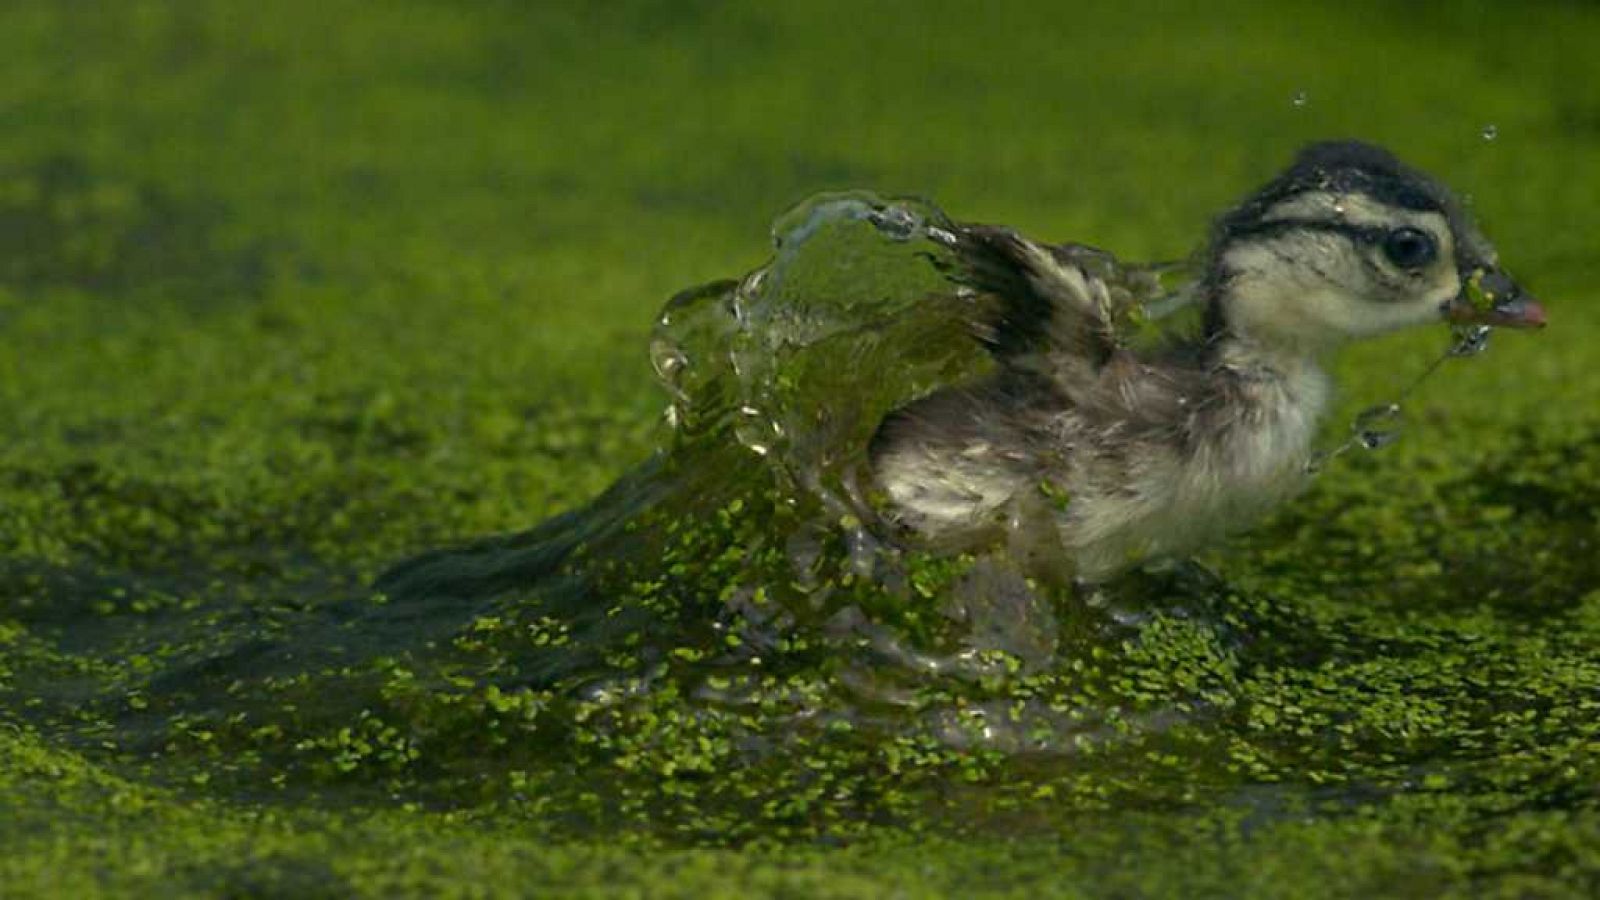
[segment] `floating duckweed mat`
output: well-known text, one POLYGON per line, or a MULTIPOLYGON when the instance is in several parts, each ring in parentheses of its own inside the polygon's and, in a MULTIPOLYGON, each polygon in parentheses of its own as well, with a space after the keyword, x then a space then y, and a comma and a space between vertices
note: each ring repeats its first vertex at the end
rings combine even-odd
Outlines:
MULTIPOLYGON (((11 87, 0 151, 0 895, 388 896, 427 893, 870 896, 1592 896, 1600 886, 1600 411, 1594 404, 1593 283, 1594 13, 1578 6, 1373 9, 1169 10, 1148 21, 1081 5, 1065 50, 1055 7, 928 8, 926 34, 876 7, 614 4, 584 12, 495 4, 102 4, 91 11, 22 0, 0 10, 0 82, 11 87), (1407 436, 1381 454, 1343 454, 1304 498, 1205 564, 1138 572, 1087 599, 1016 564, 1007 546, 967 558, 916 551, 878 520, 857 452, 885 409, 990 365, 965 325, 982 313, 951 288, 929 206, 836 193, 780 222, 768 283, 722 282, 680 296, 652 335, 651 314, 670 290, 758 262, 764 218, 816 190, 864 185, 929 193, 957 213, 1154 259, 1192 249, 1211 215, 1309 139, 1349 133, 1391 144, 1475 196, 1509 264, 1553 311, 1547 334, 1497 335, 1484 356, 1443 367, 1406 404, 1407 436), (828 247, 838 267, 805 266, 805 248, 828 247)), ((1390 399, 1450 343, 1444 329, 1350 352, 1339 378, 1352 409, 1390 399)))
MULTIPOLYGON (((1408 581, 1377 561, 1391 615, 1364 608, 1361 571, 1324 584, 1304 556, 1344 537, 1331 528, 1275 551, 1289 558, 1229 584, 1197 568, 1168 565, 1092 592, 1030 573, 1002 538, 990 552, 945 556, 904 541, 874 508, 864 450, 882 416, 936 386, 977 376, 988 364, 973 331, 985 298, 952 280, 945 218, 930 205, 848 194, 809 201, 775 226, 776 258, 744 279, 687 291, 665 307, 651 351, 671 400, 668 446, 593 501, 527 532, 426 554, 391 569, 368 590, 327 573, 204 572, 204 560, 118 572, 9 566, 14 666, 4 686, 31 729, 170 785, 255 801, 385 802, 522 815, 570 838, 616 828, 697 841, 859 836, 883 825, 939 832, 1060 830, 1086 812, 1250 803, 1257 818, 1298 814, 1309 797, 1334 806, 1411 790, 1501 791, 1507 754, 1536 753, 1517 773, 1533 797, 1592 796, 1597 668, 1588 638, 1524 636, 1490 604, 1439 622, 1417 618, 1472 582, 1485 600, 1539 578, 1551 607, 1589 619, 1596 597, 1570 585, 1593 585, 1594 437, 1562 448, 1563 492, 1547 497, 1534 476, 1497 466, 1439 492, 1446 522, 1494 508, 1516 536, 1456 561, 1442 542, 1408 581)), ((150 509, 160 496, 91 471, 75 472, 57 488, 81 508, 150 509)), ((1353 553, 1394 552, 1369 539, 1353 553)))
MULTIPOLYGON (((546 820, 719 840, 856 833, 874 823, 908 824, 939 806, 955 821, 973 821, 965 806, 1099 808, 1130 791, 1165 797, 1163 763, 1216 757, 1217 727, 1235 708, 1240 667, 1219 598, 1201 589, 1109 599, 1033 578, 1005 551, 949 557, 903 544, 867 494, 865 447, 884 415, 937 386, 977 375, 987 364, 972 331, 986 299, 952 281, 945 217, 929 205, 856 195, 818 197, 775 226, 776 259, 742 280, 688 291, 666 306, 652 351, 672 400, 670 445, 591 504, 518 535, 424 555, 380 576, 374 590, 301 607, 293 597, 319 586, 223 579, 180 586, 106 581, 90 610, 102 621, 69 637, 76 678, 47 666, 17 679, 37 716, 83 747, 113 748, 157 777, 198 778, 212 791, 352 791, 445 807, 507 803, 546 820), (947 796, 952 785, 988 785, 993 796, 947 796)), ((61 574, 16 571, 22 596, 48 596, 65 588, 61 574)))

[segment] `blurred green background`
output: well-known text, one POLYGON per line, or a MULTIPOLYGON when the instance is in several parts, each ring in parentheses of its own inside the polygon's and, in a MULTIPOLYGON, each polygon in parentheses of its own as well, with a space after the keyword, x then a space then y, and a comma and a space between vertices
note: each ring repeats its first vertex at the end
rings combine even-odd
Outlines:
MULTIPOLYGON (((1137 832, 1085 864, 1060 845, 884 839, 848 848, 627 850, 594 841, 553 848, 513 823, 388 806, 340 812, 206 797, 203 779, 179 788, 144 783, 30 716, 24 675, 76 678, 69 650, 99 587, 63 601, 39 584, 115 584, 119 578, 275 578, 303 567, 355 584, 401 556, 453 539, 524 528, 593 494, 655 446, 661 405, 644 349, 655 311, 675 290, 759 265, 773 216, 814 191, 854 187, 929 197, 958 220, 1004 222, 1042 239, 1088 241, 1131 259, 1181 257, 1202 243, 1209 218, 1274 173, 1305 140, 1353 136, 1384 144, 1467 195, 1507 266, 1547 303, 1553 324, 1542 335, 1498 335, 1488 356, 1447 368, 1421 391, 1411 432, 1395 450, 1332 472, 1307 508, 1360 525, 1421 484, 1458 478, 1495 453, 1592 492, 1600 414, 1596 245, 1600 176, 1600 9, 1589 3, 791 3, 637 0, 592 3, 7 0, 0 12, 0 557, 0 893, 86 896, 95 891, 309 895, 499 887, 507 892, 855 896, 926 893, 1311 895, 1450 890, 1578 896, 1600 873, 1600 817, 1591 791, 1526 842, 1413 822, 1209 836, 1137 832)), ((1444 345, 1442 329, 1352 349, 1339 366, 1348 405, 1377 403, 1411 380, 1444 345)), ((1249 565, 1307 527, 1293 518, 1251 540, 1249 565)))

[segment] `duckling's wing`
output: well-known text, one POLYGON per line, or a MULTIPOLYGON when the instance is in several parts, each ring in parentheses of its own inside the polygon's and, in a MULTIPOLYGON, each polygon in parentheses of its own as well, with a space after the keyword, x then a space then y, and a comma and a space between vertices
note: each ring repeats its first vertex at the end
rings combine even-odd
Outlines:
POLYGON ((1075 382, 1093 381, 1142 327, 1147 315, 1146 302, 1161 295, 1160 274, 1165 267, 1123 267, 1110 253, 1080 244, 1049 245, 1036 242, 1010 229, 985 225, 957 226, 948 243, 954 252, 953 278, 998 300, 991 318, 977 324, 978 336, 1004 364, 1044 372, 1067 388, 1075 382))

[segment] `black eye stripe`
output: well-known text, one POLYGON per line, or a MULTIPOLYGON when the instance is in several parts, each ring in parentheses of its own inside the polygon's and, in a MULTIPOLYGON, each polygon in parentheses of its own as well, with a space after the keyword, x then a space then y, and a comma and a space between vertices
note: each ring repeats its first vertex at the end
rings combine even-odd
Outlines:
POLYGON ((1428 231, 1408 226, 1389 228, 1374 226, 1365 226, 1339 221, 1300 219, 1280 219, 1253 223, 1231 229, 1231 237, 1271 237, 1294 231, 1318 231, 1342 235, 1355 242, 1374 247, 1382 247, 1390 261, 1403 268, 1419 268, 1430 264, 1438 257, 1439 249, 1437 240, 1428 231), (1399 254, 1391 243, 1400 234, 1416 242, 1413 254, 1399 254))
POLYGON ((1292 231, 1303 230, 1322 231, 1344 235, 1355 241, 1371 245, 1381 244, 1390 235, 1391 229, 1374 226, 1362 226, 1349 223, 1323 220, 1279 219, 1259 222, 1233 229, 1232 234, 1238 237, 1276 236, 1292 231))

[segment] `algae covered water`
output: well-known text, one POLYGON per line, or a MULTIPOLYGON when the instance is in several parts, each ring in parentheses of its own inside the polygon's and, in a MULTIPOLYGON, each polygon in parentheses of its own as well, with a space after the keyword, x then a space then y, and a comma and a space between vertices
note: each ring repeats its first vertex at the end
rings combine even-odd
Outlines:
MULTIPOLYGON (((1270 818, 1422 784, 1496 783, 1495 725, 1513 708, 1592 688, 1590 665, 1577 645, 1461 689, 1427 687, 1439 667, 1473 664, 1459 646, 1481 623, 1423 626, 1352 610, 1329 617, 1288 599, 1309 577, 1293 566, 1264 581, 1231 583, 1190 565, 1164 565, 1092 589, 1036 570, 1005 527, 987 549, 958 554, 920 546, 879 511, 866 451, 883 417, 933 389, 979 377, 993 365, 982 338, 993 298, 968 287, 943 214, 929 204, 852 194, 815 197, 774 225, 774 259, 740 280, 713 283, 676 296, 661 313, 649 351, 669 400, 664 447, 591 502, 525 532, 426 553, 385 572, 370 590, 329 580, 219 579, 184 601, 177 586, 140 578, 102 582, 111 597, 92 628, 73 623, 59 646, 13 681, 47 731, 84 748, 100 748, 160 780, 191 778, 229 796, 378 798, 456 809, 509 808, 571 835, 620 828, 705 840, 854 835, 874 826, 1038 831, 1105 807, 1153 809, 1204 801, 1270 818), (1566 651, 1569 669, 1543 670, 1566 651), (1261 784, 1301 785, 1262 795, 1261 784)), ((1559 510, 1516 508, 1519 521, 1546 521, 1540 557, 1570 568, 1568 584, 1593 583, 1590 535, 1559 510)), ((1182 309, 1189 292, 1180 267, 1124 268, 1128 303, 1159 314, 1182 309)), ((1566 785, 1584 777, 1589 717, 1560 718, 1576 743, 1540 771, 1566 785)), ((1471 507, 1501 488, 1472 477, 1440 493, 1439 502, 1471 507)), ((64 575, 15 573, 39 595, 65 589, 64 575)), ((1407 589, 1424 608, 1441 582, 1423 577, 1407 589)), ((1593 443, 1569 448, 1578 465, 1594 466, 1593 443)), ((1508 547, 1496 577, 1516 568, 1508 547)))
MULTIPOLYGON (((358 3, 349 0, 87 4, 18 0, 0 12, 0 620, 0 895, 17 896, 789 895, 794 896, 1591 896, 1600 882, 1600 442, 1594 296, 1595 11, 1582 5, 1219 5, 1149 14, 1097 4, 881 5, 358 3), (1552 327, 1534 341, 1501 334, 1471 363, 1445 364, 1405 400, 1406 437, 1381 454, 1346 453, 1262 527, 1188 564, 1138 570, 1095 591, 1079 591, 1007 535, 963 555, 921 545, 886 520, 861 456, 884 414, 936 388, 986 377, 995 364, 975 328, 995 313, 952 265, 941 212, 1112 249, 1123 259, 1177 259, 1203 242, 1211 218, 1310 139, 1352 135, 1389 146, 1466 194, 1517 276, 1551 307, 1552 327)), ((1443 327, 1349 349, 1336 367, 1342 398, 1320 446, 1339 447, 1364 406, 1394 400, 1452 344, 1443 327)), ((1126 289, 1165 326, 1186 327, 1184 267, 1144 270, 1126 289)))
MULTIPOLYGON (((1083 792, 1103 803, 1111 773, 1171 742, 1200 753, 1237 701, 1233 629, 1208 585, 1179 574, 1121 597, 1032 576, 1003 539, 989 552, 957 555, 920 549, 877 511, 866 470, 868 442, 885 415, 937 387, 975 378, 991 364, 979 338, 989 298, 965 286, 948 246, 952 225, 931 205, 858 194, 817 197, 774 226, 775 259, 738 282, 718 282, 674 297, 663 312, 650 351, 670 401, 668 446, 589 504, 524 533, 425 554, 380 576, 373 591, 298 609, 270 596, 271 621, 229 622, 200 657, 167 661, 130 711, 110 683, 86 707, 83 685, 31 684, 63 716, 97 709, 81 738, 110 739, 158 772, 169 755, 202 749, 227 761, 214 787, 367 790, 439 804, 526 802, 543 815, 733 840, 769 834, 845 833, 912 815, 954 783, 1003 783, 1067 809, 1056 791, 1083 792)), ((217 629, 217 620, 178 608, 158 615, 170 630, 217 629)), ((1155 270, 1128 270, 1129 281, 1157 304, 1172 301, 1155 270)), ((112 631, 87 644, 102 652, 127 637, 112 631)))

